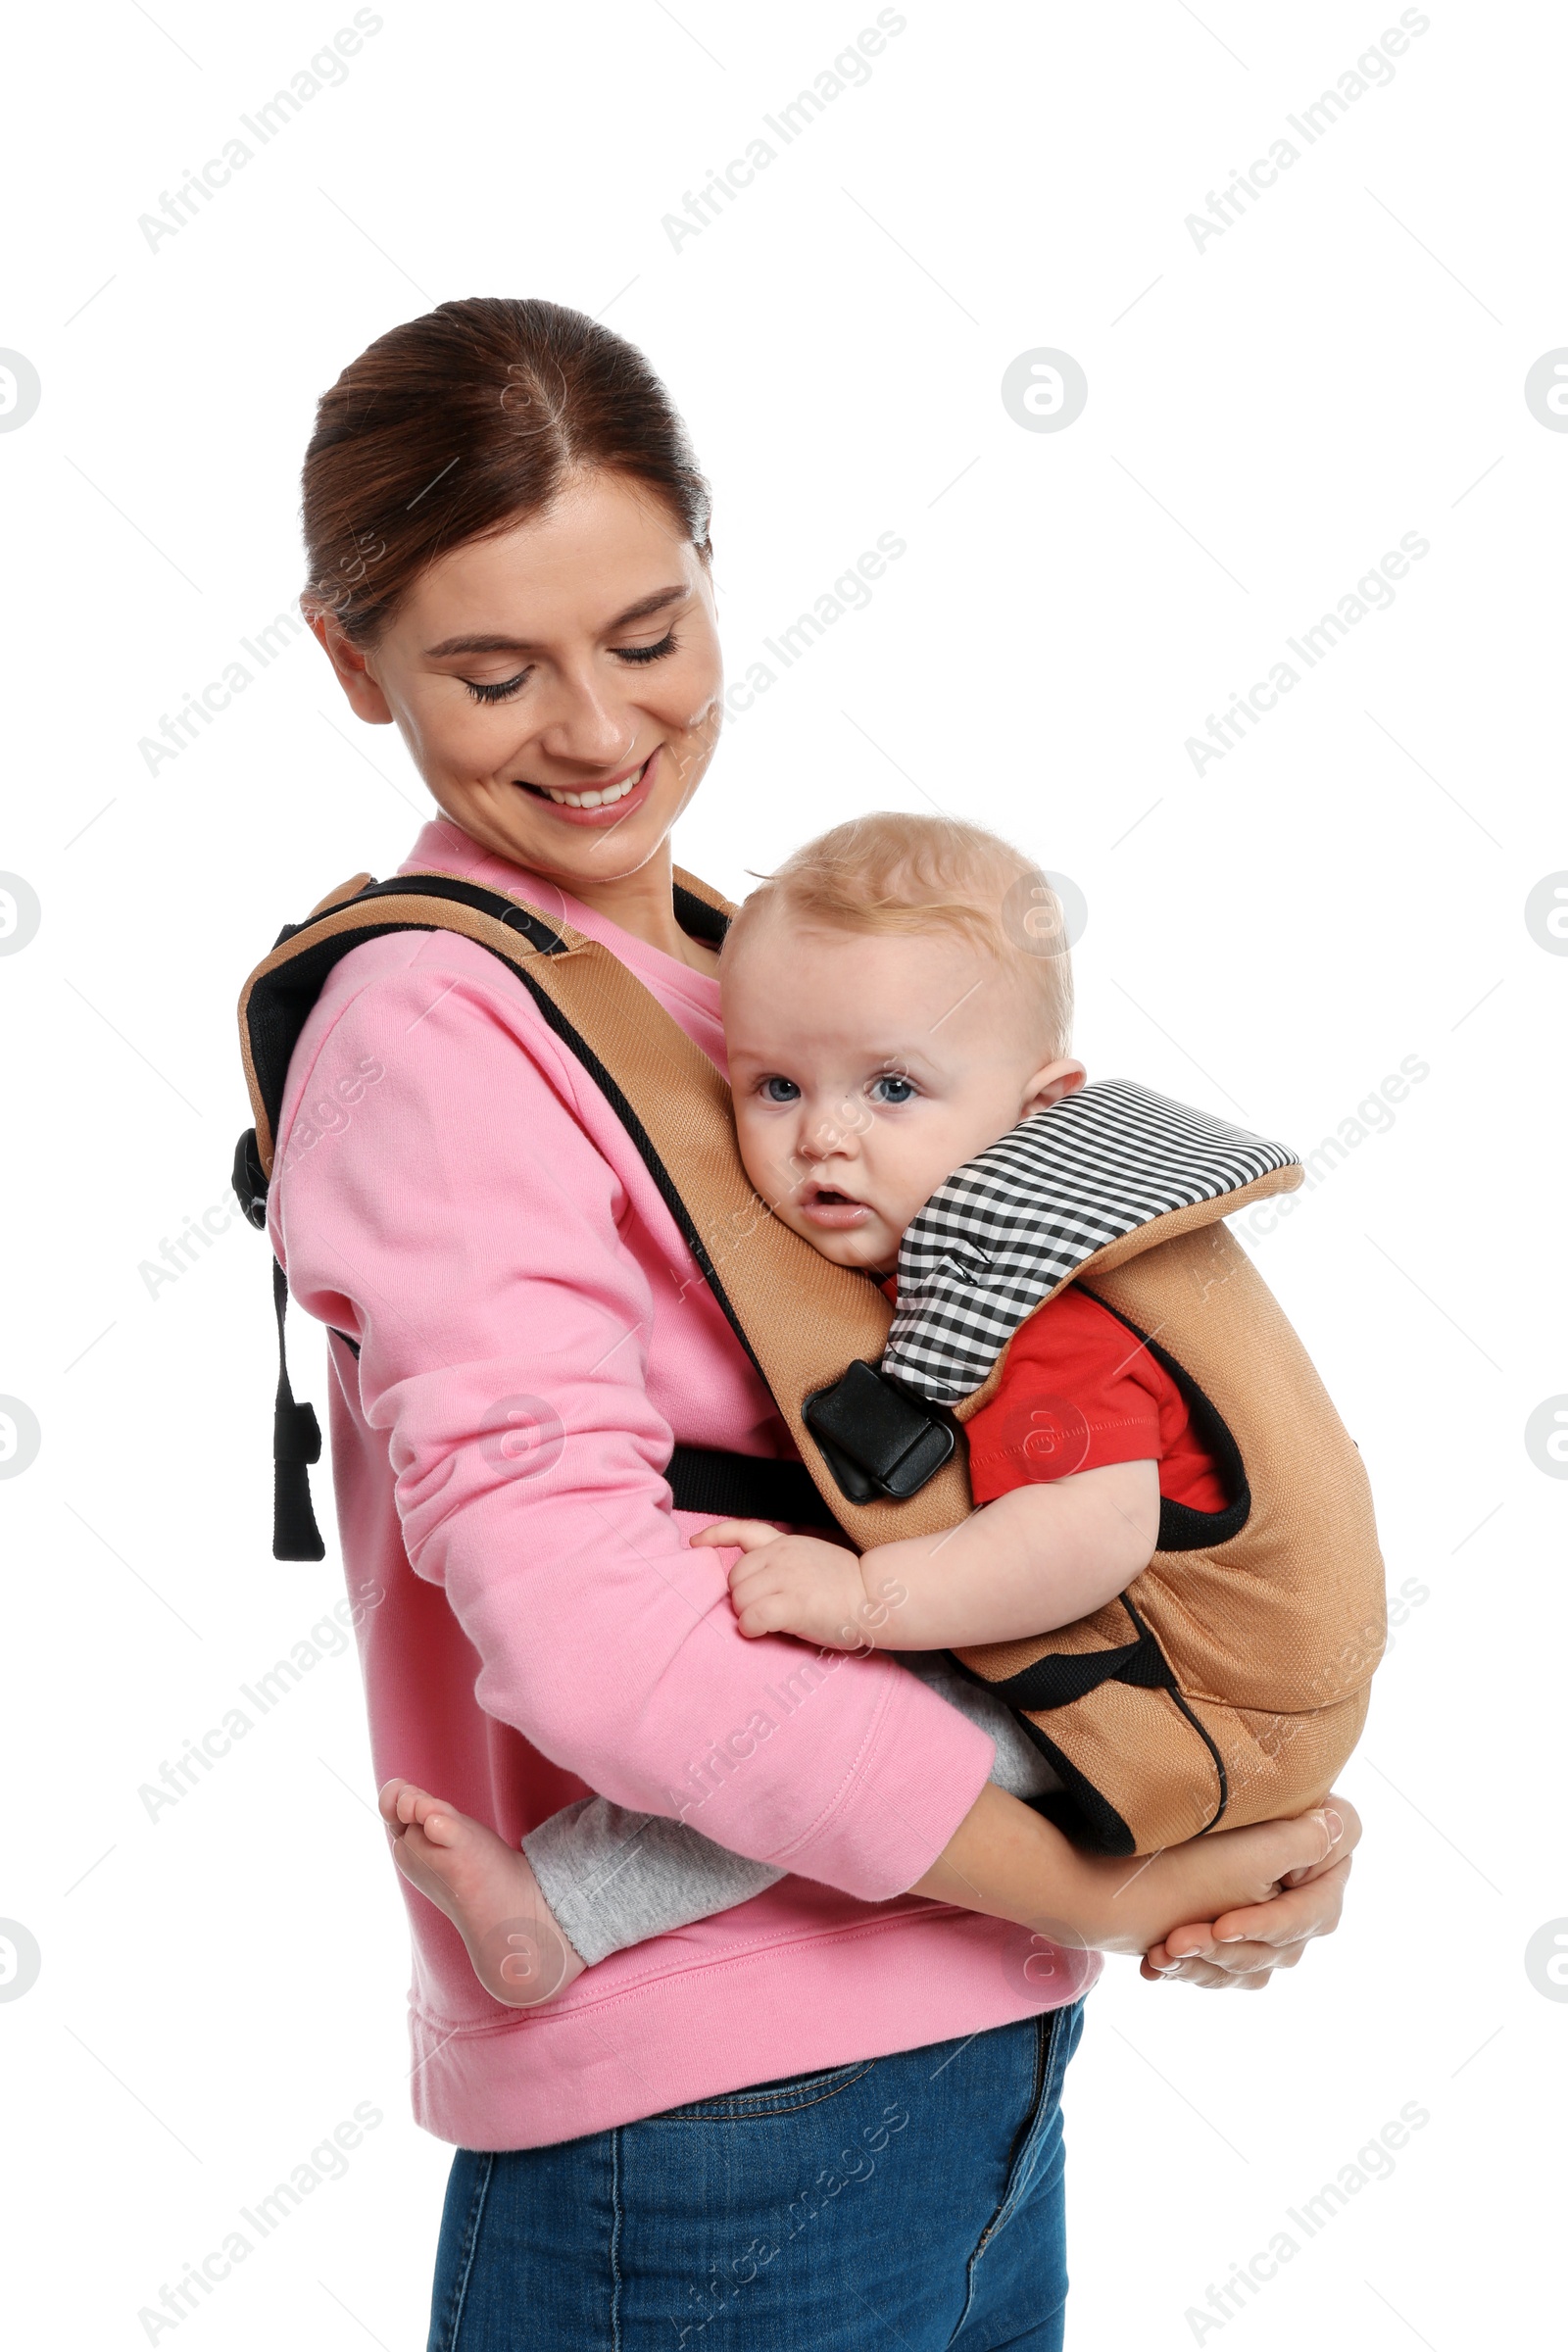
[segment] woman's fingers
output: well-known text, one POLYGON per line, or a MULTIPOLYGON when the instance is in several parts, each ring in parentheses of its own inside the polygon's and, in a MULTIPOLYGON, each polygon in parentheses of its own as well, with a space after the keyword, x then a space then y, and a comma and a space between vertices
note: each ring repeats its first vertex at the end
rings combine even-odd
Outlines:
POLYGON ((1324 1856, 1318 1861, 1286 1874, 1281 1883, 1289 1888, 1304 1884, 1348 1857, 1359 1841, 1362 1834, 1362 1825, 1356 1808, 1337 1793, 1332 1793, 1325 1801, 1324 1811, 1341 1822, 1341 1834, 1324 1856))
POLYGON ((1238 1906, 1207 1923, 1192 1923, 1174 1929, 1146 1954, 1140 1969, 1146 1980, 1186 1982, 1209 1988, 1260 1989, 1276 1968, 1297 1966, 1308 1942, 1335 1931, 1340 1919, 1352 1851, 1361 1835, 1361 1822, 1353 1807, 1336 1794, 1318 1811, 1287 1826, 1319 1849, 1283 1876, 1280 1891, 1257 1903, 1238 1906))
POLYGON ((1313 1875, 1308 1881, 1261 1904, 1236 1908, 1213 1922, 1213 1940, 1221 1947, 1242 1941, 1283 1945, 1333 1933, 1339 1924, 1351 1859, 1348 1855, 1313 1875))
POLYGON ((1326 1804, 1307 1814, 1267 1821, 1217 1833, 1203 1842, 1221 1873, 1222 1892, 1209 1897, 1216 1902, 1230 1895, 1234 1906, 1259 1907, 1279 1898, 1279 1888, 1304 1885, 1341 1857, 1346 1824, 1337 1806, 1326 1804))
POLYGON ((1297 1966, 1306 1947, 1306 1938, 1283 1945, 1251 1941, 1223 1945, 1210 1941, 1199 1949, 1177 1956, 1167 1944, 1158 1946, 1141 1962, 1141 1974, 1149 1981, 1191 1982, 1204 1986, 1257 1988, 1276 1968, 1297 1966))
POLYGON ((1318 1872, 1343 1845, 1346 1823, 1344 1815, 1336 1805, 1326 1803, 1310 1813, 1268 1826, 1281 1834, 1282 1867, 1278 1874, 1279 1883, 1292 1886, 1318 1872))
POLYGON ((1339 1921, 1351 1859, 1347 1855, 1299 1887, 1260 1904, 1228 1912, 1211 1923, 1191 1924, 1173 1930, 1146 1955, 1145 1977, 1180 1977, 1186 1981, 1211 1983, 1223 1976, 1242 1976, 1278 1966, 1294 1966, 1309 1940, 1334 1931, 1339 1921), (1186 1964, 1196 1962, 1204 1973, 1193 1975, 1186 1964))
POLYGON ((1223 1968, 1198 1957, 1161 1969, 1153 1968, 1147 1959, 1141 1963, 1141 1974, 1150 1982, 1178 1982, 1196 1984, 1201 1988, 1254 1991, 1264 1989, 1276 1968, 1295 1965, 1305 1946, 1278 1950, 1273 1947, 1252 1946, 1256 1964, 1250 1968, 1223 1968))
MULTIPOLYGON (((1359 1816, 1348 1802, 1335 1794, 1313 1813, 1266 1827, 1288 1835, 1284 1861, 1292 1850, 1303 1857, 1279 1877, 1279 1890, 1253 1903, 1237 1905, 1210 1923, 1189 1923, 1173 1930, 1148 1954, 1146 1974, 1170 1975, 1181 1962, 1197 1960, 1227 1975, 1245 1976, 1261 1965, 1294 1965, 1306 1941, 1334 1932, 1339 1923, 1353 1847, 1362 1834, 1359 1816), (1292 1958, 1259 1963, 1258 1953, 1292 1951, 1292 1958)), ((1187 1981, 1211 1983, 1210 1976, 1191 1976, 1187 1981)))

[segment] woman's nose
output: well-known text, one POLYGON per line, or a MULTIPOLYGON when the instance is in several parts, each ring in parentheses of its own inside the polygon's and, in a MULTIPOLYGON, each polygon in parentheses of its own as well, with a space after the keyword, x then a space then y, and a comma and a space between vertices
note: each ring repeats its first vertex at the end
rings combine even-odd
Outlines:
POLYGON ((633 755, 638 727, 637 714, 601 690, 597 683, 581 678, 558 677, 553 683, 546 711, 536 739, 542 752, 551 759, 608 769, 633 755))

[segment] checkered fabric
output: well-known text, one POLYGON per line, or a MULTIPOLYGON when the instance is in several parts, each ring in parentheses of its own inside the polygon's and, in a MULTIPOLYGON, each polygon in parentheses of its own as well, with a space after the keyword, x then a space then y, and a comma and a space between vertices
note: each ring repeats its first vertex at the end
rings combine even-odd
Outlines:
POLYGON ((899 1252, 897 1308, 881 1369, 933 1401, 954 1403, 981 1386, 1000 1352, 1025 1318, 1100 1249, 1171 1210, 1217 1199, 1298 1159, 1289 1149, 1124 1081, 1093 1083, 1030 1116, 944 1182, 908 1227, 899 1252))

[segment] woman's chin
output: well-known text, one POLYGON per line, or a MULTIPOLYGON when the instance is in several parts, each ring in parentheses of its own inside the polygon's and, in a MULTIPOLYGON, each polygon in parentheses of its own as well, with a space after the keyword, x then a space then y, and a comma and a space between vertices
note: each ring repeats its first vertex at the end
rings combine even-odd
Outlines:
POLYGON ((640 870, 666 836, 673 821, 673 809, 662 808, 657 795, 623 815, 594 826, 565 821, 552 813, 552 803, 522 786, 511 786, 499 797, 492 788, 481 795, 455 791, 439 798, 444 814, 491 851, 511 862, 559 881, 563 887, 613 881, 640 870))

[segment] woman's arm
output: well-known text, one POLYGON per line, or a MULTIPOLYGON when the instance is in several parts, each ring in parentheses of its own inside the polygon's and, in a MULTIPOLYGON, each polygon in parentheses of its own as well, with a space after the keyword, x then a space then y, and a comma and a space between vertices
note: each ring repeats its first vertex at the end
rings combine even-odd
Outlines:
POLYGON ((1360 1822, 1353 1808, 1337 1796, 1306 1816, 1209 1835, 1149 1858, 1125 1859, 1082 1854, 1033 1809, 988 1784, 951 1840, 910 1891, 1028 1927, 1060 1945, 1143 1954, 1146 1978, 1177 1977, 1202 1984, 1261 1986, 1274 1967, 1295 1964, 1309 1939, 1335 1930, 1360 1822))
POLYGON ((632 1810, 686 1817, 730 1850, 812 1878, 867 1902, 902 1894, 962 1821, 992 1767, 985 1734, 888 1658, 818 1657, 784 1639, 748 1642, 729 1604, 725 1556, 689 1548, 664 1477, 675 1410, 687 1444, 724 1446, 774 1418, 766 1393, 698 1273, 641 1158, 601 1095, 495 958, 451 934, 402 934, 356 949, 336 969, 296 1054, 284 1112, 271 1221, 296 1298, 357 1341, 359 1406, 388 1449, 387 1491, 344 1493, 344 1511, 378 1516, 395 1500, 404 1548, 418 1578, 440 1588, 474 1650, 473 1671, 452 1703, 479 1705, 586 1787, 632 1810), (288 1132, 364 1061, 381 1072, 344 1115, 288 1132))

